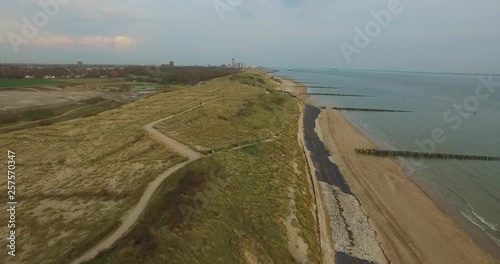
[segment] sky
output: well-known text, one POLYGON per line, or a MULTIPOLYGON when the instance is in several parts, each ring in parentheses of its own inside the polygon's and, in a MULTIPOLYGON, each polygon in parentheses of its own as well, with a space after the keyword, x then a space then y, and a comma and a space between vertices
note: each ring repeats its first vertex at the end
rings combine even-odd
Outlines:
POLYGON ((217 65, 230 63, 233 56, 238 62, 269 67, 294 67, 452 72, 487 73, 500 73, 500 2, 496 0, 471 1, 467 0, 375 0, 369 1, 349 0, 100 0, 1 0, 0 5, 0 63, 75 63, 79 61, 89 64, 162 64, 171 60, 182 65, 217 65))

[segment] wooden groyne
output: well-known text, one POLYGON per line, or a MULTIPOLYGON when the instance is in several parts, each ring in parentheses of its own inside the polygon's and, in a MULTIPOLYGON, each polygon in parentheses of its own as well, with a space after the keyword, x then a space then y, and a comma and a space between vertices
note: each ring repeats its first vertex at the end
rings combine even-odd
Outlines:
POLYGON ((338 87, 324 86, 317 86, 313 85, 311 86, 307 86, 308 88, 321 89, 342 89, 338 87))
POLYGON ((380 109, 373 109, 357 108, 353 108, 337 107, 333 107, 331 108, 337 110, 341 111, 345 110, 346 111, 354 111, 373 112, 388 112, 405 113, 409 113, 414 111, 398 110, 380 109))
POLYGON ((346 94, 338 94, 322 93, 305 93, 308 95, 316 95, 331 96, 335 96, 352 97, 374 97, 372 96, 362 95, 346 94))
POLYGON ((403 157, 419 159, 443 159, 466 160, 471 160, 494 161, 500 161, 500 157, 489 156, 471 155, 440 153, 423 152, 405 151, 386 150, 372 149, 360 149, 356 148, 355 151, 357 154, 374 156, 385 157, 403 157))

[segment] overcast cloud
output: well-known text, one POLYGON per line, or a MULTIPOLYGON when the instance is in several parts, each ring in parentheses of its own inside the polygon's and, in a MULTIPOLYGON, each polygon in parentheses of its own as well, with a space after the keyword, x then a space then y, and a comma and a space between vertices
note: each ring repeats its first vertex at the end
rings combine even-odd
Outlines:
MULTIPOLYGON (((316 67, 461 72, 500 73, 500 2, 496 0, 469 1, 465 0, 421 0, 417 1, 401 0, 402 12, 393 16, 390 24, 381 31, 361 53, 352 55, 353 61, 348 65, 339 46, 342 42, 353 43, 356 27, 364 28, 367 23, 374 20, 370 12, 386 9, 389 0, 358 1, 348 0, 244 0, 230 12, 224 13, 224 20, 220 19, 211 0, 74 0, 64 6, 29 43, 19 46, 19 53, 15 53, 6 34, 11 32, 21 35, 22 17, 30 18, 41 9, 35 0, 2 0, 0 4, 0 62, 73 63, 81 59, 86 63, 162 64, 172 60, 179 64, 218 65, 229 62, 233 56, 239 61, 253 65, 295 67, 316 67)), ((228 0, 218 0, 224 4, 228 0)))

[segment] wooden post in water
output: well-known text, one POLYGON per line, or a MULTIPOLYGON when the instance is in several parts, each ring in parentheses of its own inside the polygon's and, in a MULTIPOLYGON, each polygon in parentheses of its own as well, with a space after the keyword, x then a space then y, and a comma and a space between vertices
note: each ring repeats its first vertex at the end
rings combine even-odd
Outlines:
POLYGON ((500 157, 494 156, 467 155, 461 154, 439 153, 424 152, 402 151, 390 150, 368 149, 362 149, 356 148, 355 153, 363 155, 379 156, 384 157, 401 157, 414 158, 437 159, 445 159, 468 160, 472 160, 495 161, 500 161, 500 157))

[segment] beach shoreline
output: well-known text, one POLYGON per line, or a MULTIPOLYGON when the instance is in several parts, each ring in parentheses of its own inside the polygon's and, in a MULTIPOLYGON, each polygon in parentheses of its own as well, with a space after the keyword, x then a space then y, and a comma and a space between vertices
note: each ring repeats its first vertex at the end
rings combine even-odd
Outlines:
POLYGON ((419 185, 405 175, 399 163, 391 158, 369 157, 357 155, 354 151, 355 147, 370 148, 376 148, 376 145, 372 142, 356 128, 342 115, 340 111, 328 109, 323 111, 319 118, 319 122, 323 136, 322 139, 333 154, 333 159, 338 165, 369 216, 373 225, 379 235, 379 240, 391 260, 402 263, 416 263, 429 261, 439 263, 495 263, 494 259, 488 255, 471 240, 466 232, 460 229, 449 215, 445 212, 421 189, 419 185))
MULTIPOLYGON (((487 232, 469 219, 464 214, 461 210, 449 202, 443 194, 436 190, 435 187, 425 180, 424 181, 425 175, 414 168, 409 160, 400 158, 394 158, 394 160, 400 167, 404 175, 420 188, 422 192, 430 198, 445 214, 449 216, 458 227, 460 229, 479 247, 490 256, 496 259, 499 264, 500 262, 500 244, 494 241, 487 232)), ((377 139, 376 135, 375 135, 368 130, 351 115, 347 114, 346 111, 341 111, 342 116, 359 132, 378 147, 384 150, 387 146, 385 141, 377 139)))
MULTIPOLYGON (((354 153, 355 147, 368 148, 376 148, 375 144, 346 118, 340 111, 329 109, 323 109, 317 121, 317 130, 318 134, 332 155, 331 160, 338 165, 343 175, 361 204, 362 208, 369 217, 371 226, 376 230, 378 240, 384 252, 393 263, 420 263, 425 262, 448 263, 495 263, 494 259, 473 242, 466 231, 459 227, 452 216, 448 215, 430 195, 423 190, 419 184, 406 176, 400 164, 391 158, 361 157, 354 153)), ((313 101, 305 94, 308 88, 295 81, 287 80, 294 84, 283 90, 294 95, 298 98, 309 104, 320 106, 318 102, 313 101)))

